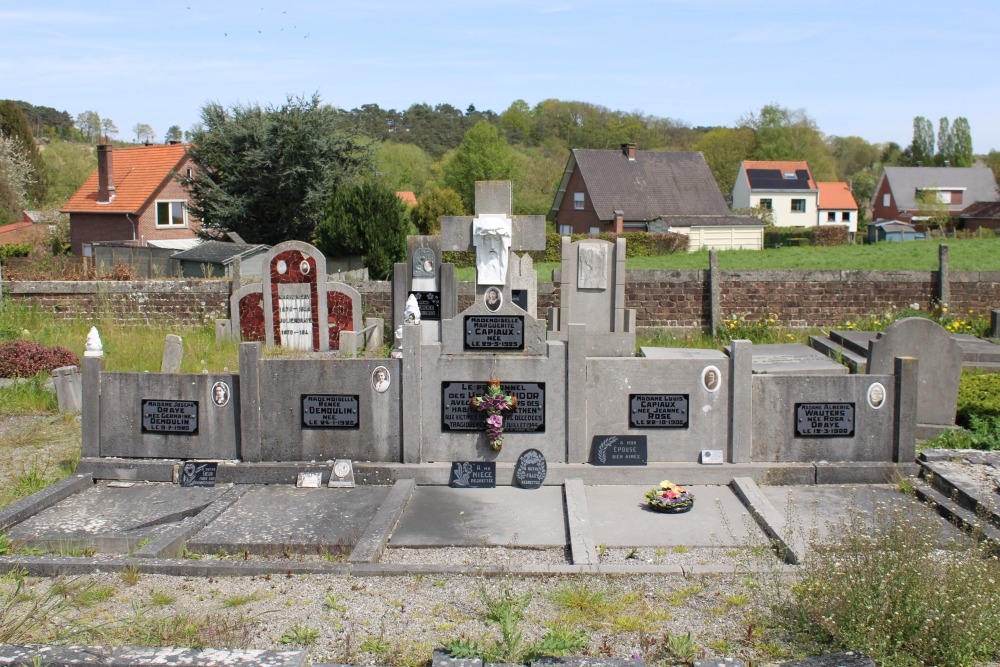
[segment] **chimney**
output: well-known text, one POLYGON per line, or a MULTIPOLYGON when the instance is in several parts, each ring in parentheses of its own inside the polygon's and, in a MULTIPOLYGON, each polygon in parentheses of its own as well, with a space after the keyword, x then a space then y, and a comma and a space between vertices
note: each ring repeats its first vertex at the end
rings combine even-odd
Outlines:
POLYGON ((636 145, 633 143, 623 143, 621 147, 623 154, 627 157, 630 162, 635 161, 636 157, 636 145))
POLYGON ((99 204, 107 204, 111 202, 115 193, 112 152, 113 148, 109 143, 107 137, 97 145, 98 173, 98 196, 97 200, 99 204))
POLYGON ((620 210, 614 210, 613 233, 618 234, 622 234, 623 230, 624 212, 620 210))

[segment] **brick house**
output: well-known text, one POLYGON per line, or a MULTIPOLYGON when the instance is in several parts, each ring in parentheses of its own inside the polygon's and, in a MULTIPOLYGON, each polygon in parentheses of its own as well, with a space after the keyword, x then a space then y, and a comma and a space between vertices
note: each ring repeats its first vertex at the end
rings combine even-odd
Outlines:
POLYGON ((147 145, 116 149, 106 142, 97 146, 98 168, 70 198, 61 210, 69 215, 72 251, 76 255, 90 255, 91 244, 98 242, 127 242, 131 245, 169 247, 180 250, 197 244, 200 220, 188 213, 189 192, 174 178, 179 174, 185 175, 194 168, 186 154, 186 144, 147 145))
POLYGON ((732 215, 702 154, 695 152, 638 151, 634 144, 623 144, 619 150, 573 149, 548 216, 555 223, 560 234, 593 234, 605 232, 621 233, 638 231, 683 233, 689 236, 689 250, 694 251, 703 247, 734 248, 762 248, 762 223, 754 218, 732 215))
POLYGON ((992 171, 984 167, 963 168, 953 167, 885 167, 877 183, 870 207, 872 220, 898 220, 910 223, 919 223, 940 211, 946 211, 949 216, 956 217, 964 210, 976 202, 998 202, 997 186, 992 171))

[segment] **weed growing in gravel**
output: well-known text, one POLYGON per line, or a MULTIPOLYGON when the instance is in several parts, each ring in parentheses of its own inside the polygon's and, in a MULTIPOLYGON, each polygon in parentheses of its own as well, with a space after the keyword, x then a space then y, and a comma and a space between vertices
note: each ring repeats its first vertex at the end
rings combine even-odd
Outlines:
POLYGON ((295 624, 283 634, 279 641, 284 644, 295 644, 304 646, 312 644, 319 638, 319 631, 306 625, 295 624))
POLYGON ((71 626, 65 624, 60 620, 71 610, 71 601, 60 593, 56 586, 49 586, 46 591, 40 592, 30 587, 27 582, 26 572, 15 568, 0 578, 0 643, 11 644, 25 644, 44 641, 61 640, 65 641, 73 638, 75 634, 71 626))
POLYGON ((225 597, 220 601, 223 608, 233 608, 252 603, 260 599, 260 595, 257 592, 249 594, 236 594, 225 597))
POLYGON ((176 599, 173 595, 162 591, 152 590, 150 593, 149 606, 154 607, 162 607, 172 605, 176 599))
POLYGON ((134 586, 138 584, 141 578, 141 573, 139 568, 136 564, 131 564, 121 573, 121 577, 124 583, 129 586, 134 586))

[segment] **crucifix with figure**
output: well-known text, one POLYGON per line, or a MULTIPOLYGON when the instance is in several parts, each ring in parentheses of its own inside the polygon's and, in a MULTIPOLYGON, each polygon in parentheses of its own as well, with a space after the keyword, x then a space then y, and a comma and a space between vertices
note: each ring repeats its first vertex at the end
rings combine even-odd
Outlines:
POLYGON ((475 216, 444 216, 441 220, 441 250, 446 251, 476 251, 477 286, 504 286, 508 283, 507 272, 510 251, 545 250, 545 217, 540 215, 512 216, 512 185, 510 181, 478 181, 475 185, 475 216))

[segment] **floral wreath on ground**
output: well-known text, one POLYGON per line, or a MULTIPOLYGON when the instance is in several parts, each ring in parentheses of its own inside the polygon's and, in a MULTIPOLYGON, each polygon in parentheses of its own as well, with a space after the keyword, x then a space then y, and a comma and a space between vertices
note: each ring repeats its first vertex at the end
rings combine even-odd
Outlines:
POLYGON ((502 449, 504 436, 502 410, 514 410, 518 406, 517 396, 503 395, 499 380, 490 380, 487 385, 486 395, 473 397, 470 402, 473 408, 487 413, 487 436, 490 447, 497 452, 502 449))
POLYGON ((666 513, 680 513, 688 511, 693 507, 695 497, 692 492, 668 480, 663 480, 658 487, 647 491, 644 496, 648 506, 655 511, 666 513))

